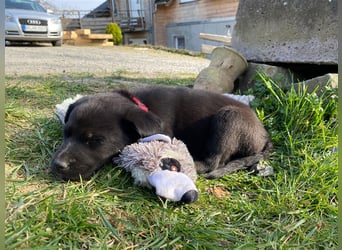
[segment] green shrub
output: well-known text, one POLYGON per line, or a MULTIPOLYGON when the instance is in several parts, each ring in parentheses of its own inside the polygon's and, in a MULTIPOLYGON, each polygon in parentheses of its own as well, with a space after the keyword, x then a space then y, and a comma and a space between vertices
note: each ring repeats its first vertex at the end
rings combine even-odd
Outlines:
POLYGON ((112 34, 113 38, 113 44, 115 45, 119 45, 122 41, 123 37, 121 29, 118 24, 114 23, 109 23, 106 28, 106 34, 112 34))

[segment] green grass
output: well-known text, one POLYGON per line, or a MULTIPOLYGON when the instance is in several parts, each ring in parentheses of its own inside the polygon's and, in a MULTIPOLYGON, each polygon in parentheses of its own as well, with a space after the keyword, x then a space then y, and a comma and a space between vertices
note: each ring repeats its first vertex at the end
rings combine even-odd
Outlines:
POLYGON ((86 74, 65 76, 17 77, 6 77, 6 222, 6 249, 236 249, 337 249, 337 153, 332 150, 337 144, 337 92, 327 88, 321 96, 308 93, 303 89, 293 86, 286 90, 280 88, 273 80, 262 74, 253 93, 257 96, 253 106, 272 137, 276 150, 269 161, 276 173, 271 177, 259 177, 242 171, 216 180, 205 180, 201 176, 197 182, 200 194, 199 201, 189 206, 161 200, 150 190, 134 186, 130 175, 118 167, 107 165, 90 180, 81 182, 58 182, 48 174, 49 163, 54 151, 62 139, 61 125, 53 118, 54 106, 66 98, 79 94, 87 94, 111 90, 126 86, 123 82, 131 80, 154 84, 191 85, 193 78, 181 77, 175 80, 167 78, 147 79, 138 75, 131 76, 128 72, 118 72, 112 76, 101 78, 86 74), (212 192, 216 187, 223 191, 222 198, 212 192))

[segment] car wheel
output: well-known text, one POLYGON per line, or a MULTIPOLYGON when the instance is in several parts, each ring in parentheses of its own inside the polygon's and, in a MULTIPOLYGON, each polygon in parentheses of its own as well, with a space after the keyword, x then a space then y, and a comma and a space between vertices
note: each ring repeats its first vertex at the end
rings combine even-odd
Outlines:
POLYGON ((53 41, 52 44, 54 46, 62 46, 62 40, 57 40, 59 41, 53 41))

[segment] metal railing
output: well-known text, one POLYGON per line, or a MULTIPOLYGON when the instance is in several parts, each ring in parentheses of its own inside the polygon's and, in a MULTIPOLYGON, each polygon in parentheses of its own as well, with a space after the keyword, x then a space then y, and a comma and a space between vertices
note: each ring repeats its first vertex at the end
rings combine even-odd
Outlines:
POLYGON ((119 25, 123 32, 130 31, 141 31, 146 30, 146 26, 145 22, 144 13, 142 10, 135 10, 137 11, 128 10, 116 11, 112 17, 110 10, 104 11, 94 11, 72 10, 63 10, 55 13, 61 17, 63 25, 63 29, 67 31, 77 29, 82 29, 87 28, 91 29, 93 33, 103 33, 105 30, 108 23, 113 22, 117 23, 119 25))

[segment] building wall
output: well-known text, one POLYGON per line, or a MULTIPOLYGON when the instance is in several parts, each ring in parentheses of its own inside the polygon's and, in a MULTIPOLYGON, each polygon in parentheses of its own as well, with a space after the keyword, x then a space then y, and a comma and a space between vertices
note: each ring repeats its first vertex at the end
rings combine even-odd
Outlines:
POLYGON ((180 36, 184 36, 186 49, 195 50, 200 50, 200 41, 198 37, 200 32, 216 34, 226 35, 228 30, 228 25, 231 25, 231 33, 235 23, 235 18, 238 6, 238 0, 197 0, 185 3, 180 3, 181 0, 171 0, 168 6, 164 5, 158 5, 154 17, 154 43, 157 45, 175 47, 175 37, 180 36))
POLYGON ((209 41, 205 41, 199 38, 199 33, 206 33, 222 35, 231 35, 235 25, 235 17, 229 17, 231 18, 214 19, 203 21, 182 23, 170 24, 166 26, 167 42, 167 47, 191 50, 196 51, 201 51, 201 45, 206 44, 216 46, 222 45, 222 43, 215 42, 209 41))

